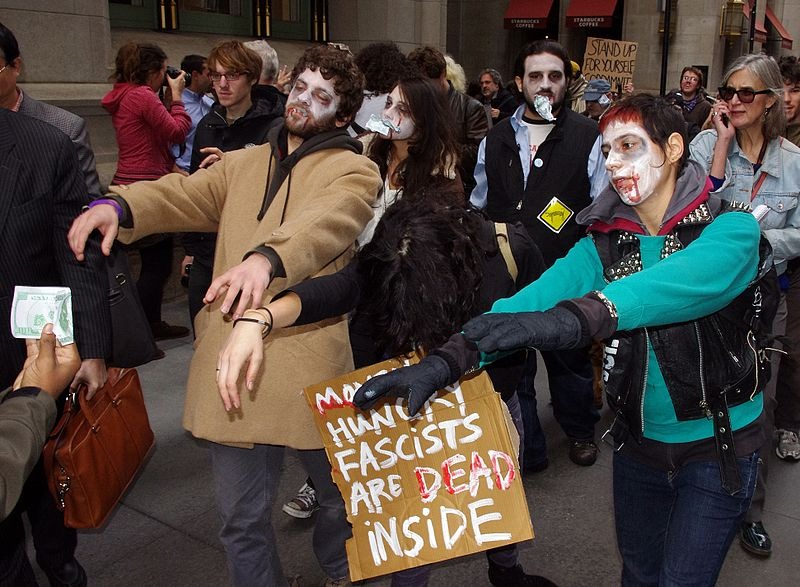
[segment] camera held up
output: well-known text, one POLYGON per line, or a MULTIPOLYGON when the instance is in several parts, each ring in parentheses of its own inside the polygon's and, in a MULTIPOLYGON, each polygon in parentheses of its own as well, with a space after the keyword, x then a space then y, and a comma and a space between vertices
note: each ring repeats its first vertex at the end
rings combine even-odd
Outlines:
MULTIPOLYGON (((167 86, 167 76, 173 79, 175 79, 181 74, 181 70, 173 66, 167 66, 165 78, 162 82, 162 86, 167 86)), ((185 73, 184 76, 186 86, 189 86, 191 82, 191 73, 185 73)))

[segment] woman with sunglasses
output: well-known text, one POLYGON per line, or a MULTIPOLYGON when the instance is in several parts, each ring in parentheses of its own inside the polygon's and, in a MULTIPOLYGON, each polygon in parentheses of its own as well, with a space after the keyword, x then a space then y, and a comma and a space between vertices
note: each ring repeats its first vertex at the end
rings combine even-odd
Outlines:
MULTIPOLYGON (((785 132, 786 117, 782 99, 782 79, 778 65, 772 58, 764 55, 745 55, 734 61, 725 73, 719 92, 719 100, 713 107, 711 115, 713 128, 700 133, 690 144, 690 157, 704 166, 713 185, 713 192, 725 200, 749 203, 758 213, 762 230, 772 246, 776 268, 784 291, 789 282, 784 275, 788 260, 800 256, 800 208, 797 203, 800 192, 800 149, 781 136, 785 132)), ((759 476, 751 506, 740 528, 741 546, 755 555, 768 556, 771 551, 771 540, 762 523, 762 517, 768 468, 768 456, 774 449, 773 442, 776 382, 781 353, 773 353, 771 357, 772 377, 764 392, 764 427, 765 441, 761 451, 763 463, 759 468, 759 476)), ((772 330, 775 335, 784 335, 786 322, 785 300, 783 294, 772 330)))

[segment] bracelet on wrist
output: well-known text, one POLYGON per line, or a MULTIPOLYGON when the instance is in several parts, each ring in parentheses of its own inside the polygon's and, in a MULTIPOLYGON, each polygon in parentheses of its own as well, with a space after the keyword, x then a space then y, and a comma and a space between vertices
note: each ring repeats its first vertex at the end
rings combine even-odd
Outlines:
MULTIPOLYGON (((262 326, 262 331, 261 335, 263 341, 270 333, 272 329, 272 321, 268 321, 258 318, 253 318, 244 316, 234 320, 234 328, 238 322, 247 322, 254 323, 258 324, 262 326)), ((268 309, 267 311, 270 315, 270 319, 272 318, 271 313, 268 309)))
POLYGON ((116 201, 110 198, 101 198, 93 201, 89 203, 86 207, 86 209, 90 209, 96 206, 101 205, 110 205, 115 209, 118 219, 122 219, 123 214, 123 210, 121 205, 116 201))

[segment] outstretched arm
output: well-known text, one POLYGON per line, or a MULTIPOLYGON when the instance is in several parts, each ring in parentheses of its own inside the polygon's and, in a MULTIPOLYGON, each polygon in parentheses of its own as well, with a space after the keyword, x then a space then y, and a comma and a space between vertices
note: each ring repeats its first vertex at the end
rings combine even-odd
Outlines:
POLYGON ((272 331, 294 324, 302 309, 301 299, 295 294, 291 292, 262 308, 247 310, 241 318, 235 320, 233 329, 218 356, 217 373, 217 387, 226 410, 237 409, 241 406, 239 390, 239 381, 246 365, 245 380, 245 388, 251 392, 255 386, 255 381, 260 372, 263 359, 264 341, 272 331))

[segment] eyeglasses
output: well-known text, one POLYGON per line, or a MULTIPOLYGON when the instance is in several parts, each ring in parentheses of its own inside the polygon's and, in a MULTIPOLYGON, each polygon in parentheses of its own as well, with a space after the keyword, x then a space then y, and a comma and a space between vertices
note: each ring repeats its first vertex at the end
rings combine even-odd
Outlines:
POLYGON ((699 82, 699 78, 692 76, 683 76, 682 79, 682 81, 691 82, 699 82))
POLYGON ((238 72, 234 71, 232 72, 227 72, 223 73, 215 72, 210 72, 209 77, 213 83, 218 83, 221 79, 224 76, 228 82, 237 81, 241 75, 247 72, 238 72))
POLYGON ((735 94, 743 104, 752 103, 754 100, 756 95, 764 94, 768 94, 772 92, 772 90, 766 89, 757 91, 749 88, 742 88, 738 90, 728 86, 718 87, 718 92, 721 99, 725 101, 730 101, 735 94))

